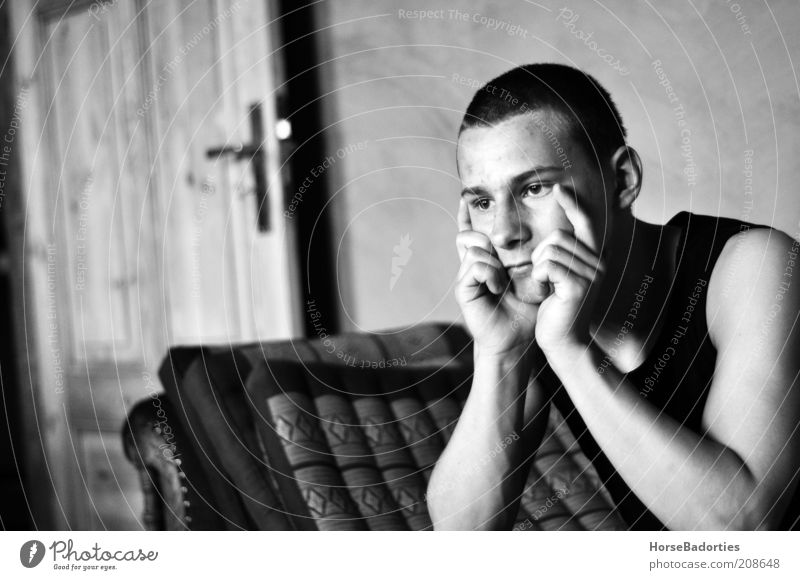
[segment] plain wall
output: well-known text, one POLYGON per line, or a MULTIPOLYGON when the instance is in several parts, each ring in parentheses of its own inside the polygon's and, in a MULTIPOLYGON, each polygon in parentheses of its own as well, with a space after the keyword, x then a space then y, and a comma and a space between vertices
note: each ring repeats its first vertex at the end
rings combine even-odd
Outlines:
POLYGON ((460 315, 452 293, 458 264, 454 241, 460 185, 455 166, 455 138, 461 117, 477 85, 518 64, 541 61, 561 62, 582 68, 597 78, 613 95, 629 131, 629 143, 639 151, 645 167, 644 189, 634 208, 637 217, 662 224, 680 210, 734 217, 772 225, 800 238, 800 208, 795 186, 800 182, 800 164, 796 163, 800 106, 797 74, 791 63, 800 56, 800 7, 792 0, 764 2, 747 1, 635 2, 620 0, 571 2, 485 1, 457 2, 355 0, 320 4, 317 25, 322 57, 323 103, 329 159, 323 173, 331 188, 330 210, 333 215, 338 299, 344 329, 376 330, 434 320, 456 321, 460 315), (412 10, 439 10, 425 19, 413 18, 412 10), (752 189, 746 189, 746 163, 752 163, 752 189), (683 106, 686 126, 679 126, 675 108, 683 106), (661 77, 652 63, 662 61, 661 77))

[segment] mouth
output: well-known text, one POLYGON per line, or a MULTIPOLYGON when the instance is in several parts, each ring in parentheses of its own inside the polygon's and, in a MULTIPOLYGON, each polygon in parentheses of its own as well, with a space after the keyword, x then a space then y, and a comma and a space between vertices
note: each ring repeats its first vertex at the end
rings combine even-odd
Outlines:
POLYGON ((506 267, 506 269, 510 278, 519 278, 530 277, 532 270, 532 262, 526 262, 506 267))

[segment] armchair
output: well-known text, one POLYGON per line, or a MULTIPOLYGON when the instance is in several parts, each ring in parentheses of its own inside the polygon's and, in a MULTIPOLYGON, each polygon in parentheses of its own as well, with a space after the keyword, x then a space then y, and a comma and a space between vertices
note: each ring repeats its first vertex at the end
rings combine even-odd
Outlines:
MULTIPOLYGON (((138 403, 121 429, 127 457, 136 466, 146 498, 143 522, 147 529, 381 530, 431 530, 425 495, 428 476, 451 434, 470 387, 472 361, 471 340, 461 327, 426 323, 409 329, 370 333, 349 333, 317 339, 302 339, 235 345, 170 348, 158 372, 164 391, 138 403)), ((553 407, 544 441, 531 464, 514 529, 520 530, 626 529, 608 494, 558 412, 553 407)))

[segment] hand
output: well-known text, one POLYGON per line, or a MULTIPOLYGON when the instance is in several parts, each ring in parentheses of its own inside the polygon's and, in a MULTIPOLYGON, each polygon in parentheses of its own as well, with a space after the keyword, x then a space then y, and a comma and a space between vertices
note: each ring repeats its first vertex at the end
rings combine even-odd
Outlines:
POLYGON ((573 227, 573 231, 557 230, 548 236, 537 246, 532 255, 533 270, 532 276, 541 288, 552 288, 552 293, 540 304, 535 330, 537 342, 548 357, 571 346, 584 347, 590 343, 590 322, 597 291, 606 268, 598 253, 598 246, 590 219, 577 202, 573 193, 568 193, 559 185, 555 185, 553 194, 573 227))
POLYGON ((480 232, 473 231, 466 201, 462 199, 459 204, 457 245, 461 262, 455 292, 456 298, 464 316, 466 325, 474 340, 476 353, 491 356, 525 352, 533 343, 538 305, 525 303, 513 294, 507 272, 489 238, 480 232))

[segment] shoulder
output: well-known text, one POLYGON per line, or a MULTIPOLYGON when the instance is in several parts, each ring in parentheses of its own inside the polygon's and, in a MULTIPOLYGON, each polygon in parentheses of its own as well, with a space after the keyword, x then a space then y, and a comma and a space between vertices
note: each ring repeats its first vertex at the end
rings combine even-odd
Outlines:
POLYGON ((712 340, 716 343, 730 330, 730 326, 735 323, 738 327, 742 319, 762 318, 764 314, 781 312, 784 319, 790 311, 796 312, 800 306, 800 276, 797 272, 797 260, 800 243, 785 233, 773 228, 753 228, 734 234, 726 242, 713 269, 709 282, 707 309, 708 325, 712 340))

